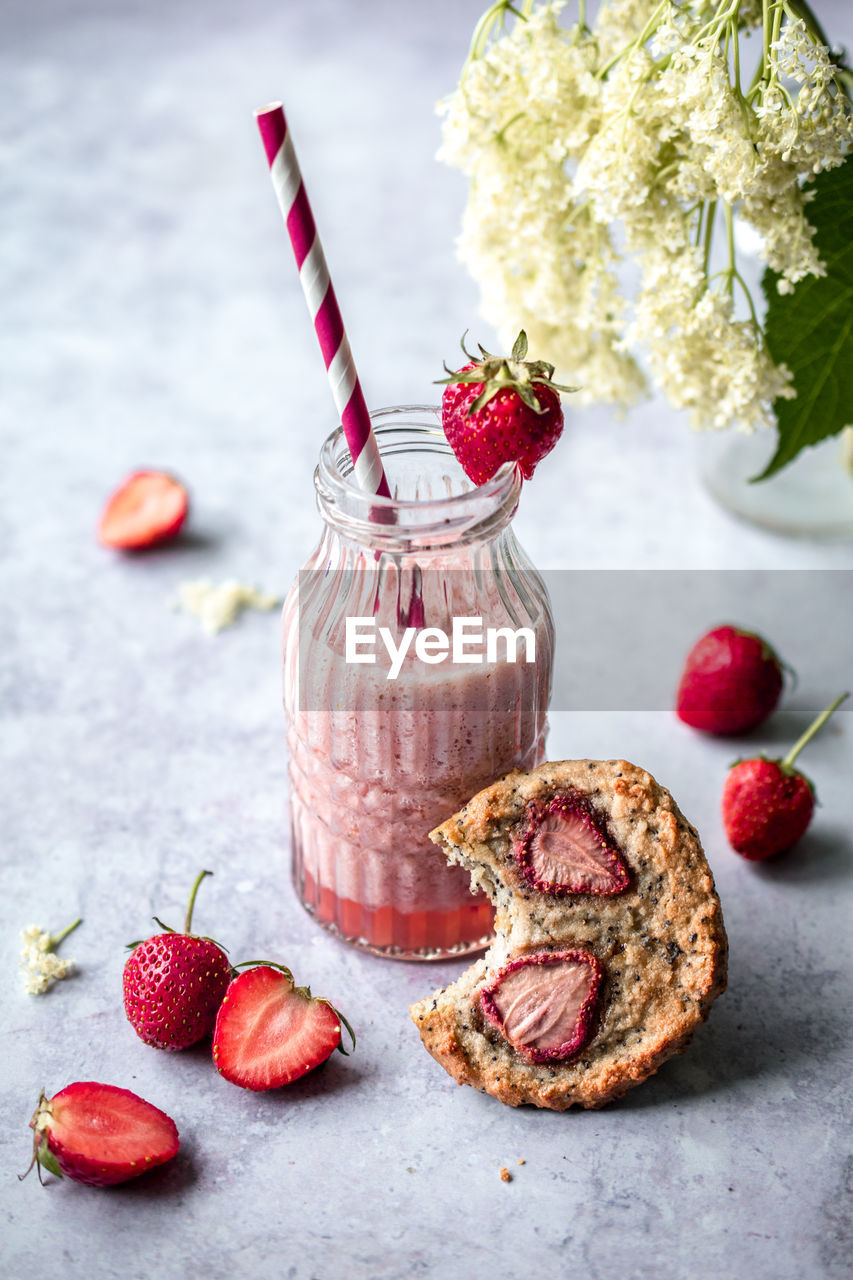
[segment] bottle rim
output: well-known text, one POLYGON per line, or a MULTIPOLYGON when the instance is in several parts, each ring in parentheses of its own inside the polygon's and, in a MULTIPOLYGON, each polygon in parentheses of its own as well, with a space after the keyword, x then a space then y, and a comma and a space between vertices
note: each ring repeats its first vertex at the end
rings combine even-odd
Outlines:
POLYGON ((381 458, 386 461, 402 453, 420 453, 447 458, 466 488, 436 497, 422 498, 385 497, 365 492, 355 481, 352 458, 341 426, 332 431, 323 444, 314 477, 318 506, 328 524, 356 539, 380 547, 416 539, 419 545, 427 535, 444 536, 457 543, 461 533, 487 537, 508 523, 517 508, 522 482, 520 468, 514 463, 506 463, 483 485, 475 485, 465 477, 442 430, 439 407, 432 405, 398 405, 374 411, 370 415, 381 458))

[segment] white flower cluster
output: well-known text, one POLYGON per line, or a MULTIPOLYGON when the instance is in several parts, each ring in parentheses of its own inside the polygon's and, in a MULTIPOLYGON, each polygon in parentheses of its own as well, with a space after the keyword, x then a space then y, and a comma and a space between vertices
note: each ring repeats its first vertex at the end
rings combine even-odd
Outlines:
POLYGON ((521 10, 500 0, 488 17, 454 94, 440 106, 445 115, 441 158, 469 175, 469 196, 459 243, 460 255, 481 287, 484 313, 507 343, 523 327, 532 348, 557 366, 559 379, 582 383, 581 400, 631 404, 645 387, 640 358, 674 405, 688 410, 695 426, 752 428, 773 422, 772 401, 793 394, 787 369, 775 366, 764 343, 757 310, 737 266, 733 224, 736 215, 759 232, 764 260, 780 275, 779 291, 791 291, 800 279, 823 272, 807 216, 806 178, 844 161, 853 140, 850 106, 827 48, 783 0, 604 0, 592 27, 586 25, 583 3, 573 27, 560 22, 565 0, 524 0, 521 10), (741 69, 741 45, 761 44, 760 64, 749 87, 741 69), (724 231, 728 265, 713 271, 712 242, 724 231), (519 20, 490 40, 481 37, 511 9, 519 20), (741 39, 754 26, 759 40, 741 39))
POLYGON ((74 967, 74 960, 59 957, 54 953, 54 949, 60 940, 38 926, 33 925, 22 930, 21 968, 23 972, 26 993, 35 995, 45 993, 52 981, 66 978, 74 967))

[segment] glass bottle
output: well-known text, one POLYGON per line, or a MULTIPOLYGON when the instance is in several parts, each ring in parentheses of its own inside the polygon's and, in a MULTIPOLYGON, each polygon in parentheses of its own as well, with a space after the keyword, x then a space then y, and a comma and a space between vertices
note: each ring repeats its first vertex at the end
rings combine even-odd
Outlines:
POLYGON ((340 428, 325 441, 315 475, 317 501, 324 523, 323 536, 289 592, 283 614, 284 701, 288 725, 293 880, 299 899, 320 924, 356 946, 399 959, 429 959, 469 953, 487 945, 492 927, 492 909, 483 893, 472 894, 468 872, 449 865, 427 834, 486 785, 513 768, 528 769, 543 761, 553 652, 553 624, 545 585, 522 551, 510 526, 522 486, 519 470, 508 463, 482 487, 468 481, 445 440, 437 409, 419 406, 386 409, 371 416, 393 498, 370 496, 356 486, 349 451, 340 428), (398 651, 409 630, 409 647, 395 678, 381 628, 398 651), (454 619, 463 619, 463 646, 453 655, 454 619), (478 650, 476 618, 483 624, 478 650), (414 643, 423 631, 419 658, 414 643))

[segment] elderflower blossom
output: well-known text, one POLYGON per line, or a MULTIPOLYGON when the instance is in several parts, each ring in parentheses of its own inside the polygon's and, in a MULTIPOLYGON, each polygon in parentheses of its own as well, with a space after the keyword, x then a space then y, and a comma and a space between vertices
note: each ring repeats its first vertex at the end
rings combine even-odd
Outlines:
POLYGON ((665 291, 644 291, 638 300, 635 327, 649 336, 649 359, 653 375, 675 408, 687 410, 691 426, 718 429, 731 426, 748 430, 773 424, 771 408, 774 398, 791 398, 790 375, 784 365, 775 367, 765 347, 756 345, 752 323, 734 318, 732 299, 724 294, 703 292, 693 304, 672 308, 665 291))
POLYGON ((853 120, 846 95, 833 89, 834 68, 826 47, 809 39, 805 23, 799 19, 786 23, 778 40, 772 43, 775 76, 762 92, 762 101, 756 108, 764 126, 763 149, 774 148, 783 161, 794 166, 804 174, 820 172, 843 163, 853 141, 853 120), (784 85, 780 85, 779 77, 800 86, 794 100, 784 85))
POLYGON ((853 118, 828 50, 802 19, 791 18, 782 1, 603 0, 595 21, 587 27, 583 5, 576 25, 561 23, 565 0, 500 0, 487 15, 456 92, 439 107, 445 116, 440 157, 469 177, 469 196, 458 245, 460 257, 481 287, 483 312, 508 343, 520 327, 557 368, 560 380, 581 383, 580 400, 629 405, 645 388, 641 363, 675 406, 686 409, 694 426, 753 428, 773 424, 773 401, 794 395, 789 370, 774 365, 736 258, 733 224, 737 216, 759 233, 760 254, 779 277, 779 292, 790 292, 801 279, 825 273, 807 216, 807 178, 844 160, 853 143, 853 118), (760 45, 760 64, 751 84, 739 64, 749 45, 760 45), (739 34, 768 20, 773 38, 741 43, 739 34), (725 232, 729 262, 718 271, 711 244, 725 232), (494 33, 513 8, 515 25, 494 33))
POLYGON ((520 328, 557 366, 595 368, 597 381, 580 398, 604 397, 619 402, 633 400, 643 383, 633 358, 618 348, 627 307, 619 292, 614 253, 607 228, 595 220, 589 206, 575 200, 565 172, 572 156, 584 150, 598 128, 597 107, 601 89, 592 72, 596 56, 595 43, 582 37, 570 47, 557 20, 561 3, 540 9, 472 63, 460 89, 442 106, 446 116, 440 158, 469 174, 470 194, 459 241, 459 254, 482 287, 484 313, 494 317, 503 342, 510 343, 520 328))
POLYGON ((62 958, 53 953, 61 938, 52 937, 49 931, 42 930, 39 926, 32 925, 22 930, 21 936, 22 945, 21 956, 25 990, 29 994, 43 994, 54 980, 61 980, 67 977, 74 967, 74 961, 69 958, 62 958))

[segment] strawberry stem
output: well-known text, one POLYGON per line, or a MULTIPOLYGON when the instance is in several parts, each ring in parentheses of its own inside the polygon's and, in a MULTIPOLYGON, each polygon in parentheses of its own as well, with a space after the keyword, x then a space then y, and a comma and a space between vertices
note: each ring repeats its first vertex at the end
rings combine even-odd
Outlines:
POLYGON ((814 721, 795 744, 791 750, 781 763, 782 770, 789 773, 792 769, 795 759, 803 749, 820 730, 833 714, 838 707, 850 696, 847 691, 833 701, 814 721))
POLYGON ((188 905, 184 929, 184 934, 190 934, 192 917, 197 893, 200 885, 203 879, 208 876, 212 876, 213 872, 207 870, 203 870, 196 879, 192 888, 188 905))
POLYGON ((54 952, 61 942, 82 923, 82 918, 79 918, 56 935, 51 935, 48 949, 54 952))

